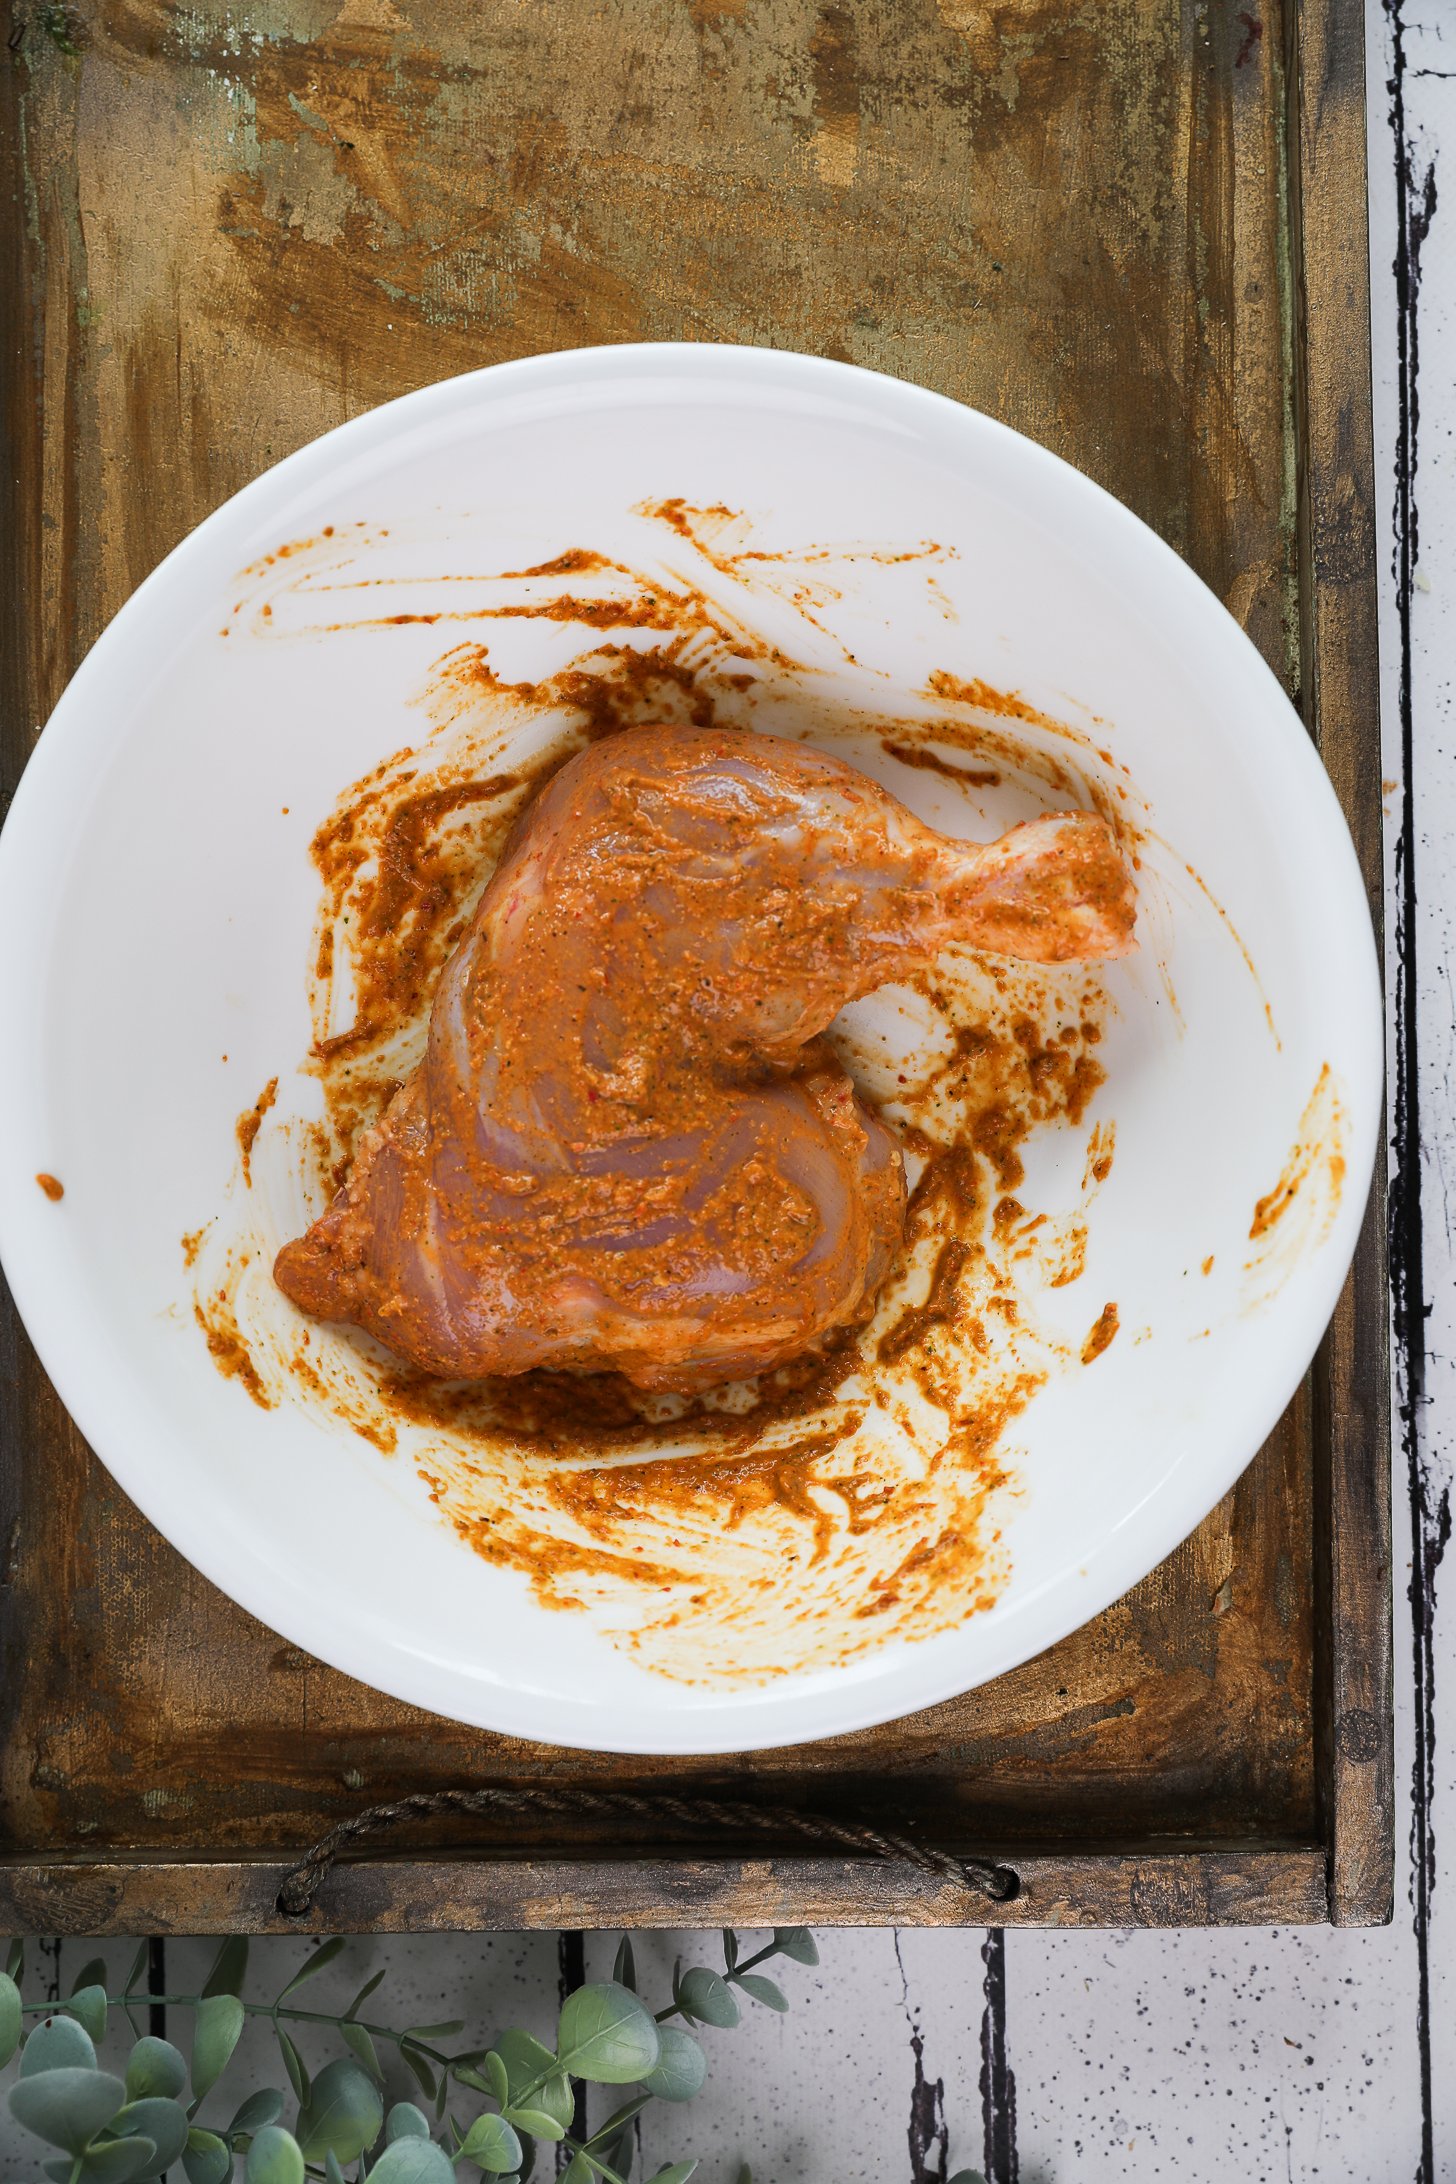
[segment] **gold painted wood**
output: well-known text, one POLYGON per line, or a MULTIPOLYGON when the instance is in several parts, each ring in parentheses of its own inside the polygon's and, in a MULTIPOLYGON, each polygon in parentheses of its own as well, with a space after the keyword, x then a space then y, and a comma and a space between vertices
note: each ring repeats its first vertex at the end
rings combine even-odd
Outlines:
MULTIPOLYGON (((1138 0, 562 0, 546 9, 507 0, 83 0, 65 17, 22 4, 5 74, 4 403, 14 461, 4 475, 0 649, 7 787, 80 656, 141 578, 198 520, 268 464, 361 409, 449 373, 547 348, 645 338, 758 341, 853 359, 979 405, 1076 462, 1159 530, 1228 604, 1304 707, 1347 807, 1373 891, 1379 872, 1360 9, 1350 0, 1248 9, 1138 0)), ((1224 1923, 1388 1916, 1391 1846, 1384 1296, 1378 1204, 1328 1344, 1292 1409, 1234 1492, 1162 1568, 1084 1631, 986 1689, 880 1730, 733 1762, 595 1759, 475 1733, 399 1705, 302 1656, 215 1593, 145 1524, 81 1443, 10 1316, 0 1431, 0 1921, 93 1931, 269 1925, 279 1863, 352 1810, 406 1790, 494 1779, 671 1786, 914 1823, 926 1838, 1010 1856, 1028 1884, 1006 1923, 1224 1923)), ((365 1857, 330 1881, 323 1917, 353 1927, 786 1921, 985 1923, 985 1905, 951 1900, 902 1869, 794 1856, 734 1866, 562 1829, 462 1857, 365 1857)))

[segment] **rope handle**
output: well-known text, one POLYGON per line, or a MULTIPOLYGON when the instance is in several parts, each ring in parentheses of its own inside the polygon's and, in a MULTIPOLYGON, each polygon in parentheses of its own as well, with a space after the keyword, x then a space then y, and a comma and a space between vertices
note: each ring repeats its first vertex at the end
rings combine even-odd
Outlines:
POLYGON ((976 1893, 992 1904, 1010 1903, 1020 1892, 1020 1877, 1013 1867, 972 1857, 959 1857, 897 1833, 786 1808, 606 1790, 487 1786, 412 1793, 398 1800, 374 1805, 345 1820, 321 1838, 284 1880, 275 1901, 279 1913, 301 1919, 313 1910, 319 1891, 341 1852, 354 1841, 409 1819, 446 1813, 605 1817, 650 1823, 669 1821, 689 1829, 712 1827, 796 1834, 812 1842, 862 1852, 884 1861, 899 1861, 976 1893))

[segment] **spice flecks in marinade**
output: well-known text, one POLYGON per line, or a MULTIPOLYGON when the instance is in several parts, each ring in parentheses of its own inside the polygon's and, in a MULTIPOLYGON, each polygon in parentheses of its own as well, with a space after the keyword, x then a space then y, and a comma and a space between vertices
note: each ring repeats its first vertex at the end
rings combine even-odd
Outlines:
MULTIPOLYGON (((969 718, 959 687, 897 717, 758 636, 750 612, 725 612, 705 578, 675 587, 651 580, 657 626, 634 623, 535 683, 501 674, 483 642, 458 643, 438 659, 420 699, 427 735, 343 795, 320 834, 321 915, 309 960, 321 1121, 287 1117, 268 1137, 269 1170, 248 1202, 260 1248, 233 1254, 211 1297, 230 1362, 235 1329, 268 1398, 323 1407, 411 1460, 446 1519, 483 1557, 524 1576, 545 1605, 586 1610, 647 1668, 722 1685, 842 1663, 885 1643, 952 1627, 996 1597, 1009 1568, 1001 1524, 1014 1492, 1014 1421, 1068 1354, 1038 1328, 1036 1294, 1079 1259, 1109 1140, 1094 1136, 1081 1196, 1054 1216, 1026 1199, 1021 1150, 1032 1132, 1085 1117, 1102 1079, 1097 1051, 1106 1005, 1099 981, 1082 968, 1015 965, 954 951, 905 996, 927 1027, 912 1067, 884 1067, 855 1020, 830 1032, 837 1051, 901 1142, 911 1188, 904 1255, 868 1322, 824 1352, 719 1388, 654 1395, 609 1374, 455 1384, 402 1369, 366 1340, 319 1327, 307 1349, 267 1303, 266 1254, 297 1215, 269 1209, 287 1147, 315 1205, 348 1171, 356 1142, 420 1059, 431 991, 522 808, 572 753, 643 719, 766 729, 811 740, 872 768, 885 739, 1027 788, 1029 802, 1099 803, 1084 782, 1096 756, 996 705, 969 718)), ((293 607, 275 590, 269 643, 346 602, 320 598, 314 572, 293 607)), ((991 782, 949 780, 978 832, 974 801, 991 782)), ((562 568, 578 596, 591 570, 562 568)), ((912 765, 904 781, 943 772, 912 765)), ((551 581, 546 560, 526 575, 551 581)))
MULTIPOLYGON (((1087 812, 1047 813, 982 846, 933 832, 869 775, 806 745, 737 729, 651 724, 599 741, 569 761, 523 815, 434 994, 425 1057, 360 1144, 350 1176, 323 1215, 277 1256, 279 1286, 308 1313, 361 1326, 407 1363, 444 1376, 475 1378, 539 1368, 618 1370, 644 1389, 690 1390, 774 1368, 865 1320, 902 1242, 904 1189, 898 1149, 823 1039, 844 1005, 968 945, 1043 964, 1118 956, 1130 948, 1135 907, 1128 874, 1105 823, 1087 812)), ((1097 1079, 1027 1019, 1014 1025, 1032 1077, 1063 1076, 1074 1120, 1097 1079)))
POLYGON ((1250 1252, 1245 1271, 1251 1301, 1258 1302, 1303 1252, 1322 1241, 1332 1225, 1342 1199, 1347 1160, 1348 1119, 1337 1081, 1327 1063, 1322 1066, 1300 1120, 1295 1139, 1276 1182, 1254 1205, 1249 1231, 1250 1252))

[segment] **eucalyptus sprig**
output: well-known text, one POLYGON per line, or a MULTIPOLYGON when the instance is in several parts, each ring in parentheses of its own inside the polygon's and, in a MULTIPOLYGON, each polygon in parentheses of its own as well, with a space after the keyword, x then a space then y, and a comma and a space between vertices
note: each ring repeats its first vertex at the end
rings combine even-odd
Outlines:
MULTIPOLYGON (((521 2029, 505 2029, 489 2046, 454 2047, 462 2021, 393 2027, 360 2014, 385 1975, 376 1972, 341 2012, 304 2008, 292 1999, 303 1984, 331 1966, 346 1944, 342 1936, 323 1943, 270 2002, 243 1999, 249 1945, 243 1936, 224 1941, 200 1994, 155 1996, 139 1986, 148 1962, 145 1942, 115 1995, 101 1958, 84 1965, 66 2002, 25 2002, 23 1946, 14 1943, 0 1981, 0 2068, 19 2051, 19 2074, 7 2097, 12 2117, 56 2152, 40 2166, 55 2184, 147 2184, 179 2161, 189 2184, 228 2184, 241 2160, 243 2184, 346 2184, 350 2167, 358 2184, 452 2184, 458 2168, 524 2184, 542 2141, 559 2143, 568 2156, 564 2184, 628 2184, 637 2149, 635 2121, 652 2100, 689 2101, 705 2082, 708 2058, 690 2026, 732 2027, 740 2021, 739 1994, 778 2012, 789 2008, 781 1988, 756 1968, 775 1958, 813 1966, 819 1954, 807 1929, 787 1927, 747 1958, 733 1929, 723 1932, 723 1969, 675 1966, 671 2002, 654 2014, 639 1997, 632 1942, 623 1936, 611 1981, 583 1984, 561 2006, 553 2048, 521 2029), (204 2102, 214 2101, 248 2017, 270 2021, 295 2112, 290 2126, 281 2122, 290 2094, 271 2086, 248 2094, 226 2125, 198 2121, 204 2102), (190 2058, 167 2039, 138 2034, 135 2009, 159 2004, 193 2013, 190 2058), (573 2136, 579 2084, 637 2088, 588 2135, 573 2136), (395 2048, 425 2101, 386 2102, 379 2046, 395 2048), (119 2010, 135 2036, 119 2076, 100 2064, 97 2052, 119 2010), (299 2048, 303 2027, 343 2048, 312 2071, 299 2048)), ((685 2184, 699 2164, 692 2159, 660 2168, 648 2184, 685 2184)))

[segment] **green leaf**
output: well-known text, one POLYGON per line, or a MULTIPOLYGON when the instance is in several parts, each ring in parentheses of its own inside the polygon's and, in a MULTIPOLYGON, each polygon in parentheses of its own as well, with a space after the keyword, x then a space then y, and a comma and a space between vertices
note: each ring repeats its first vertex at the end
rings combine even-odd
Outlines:
POLYGON ((679 2005, 694 2019, 724 2029, 733 2028, 740 2020, 738 2006, 724 1979, 717 1973, 705 1967, 693 1967, 682 1976, 678 1990, 679 2005))
POLYGON ((634 1953, 630 1936, 624 1934, 621 1938, 616 1954, 612 1976, 614 1981, 633 1992, 637 1992, 637 1983, 634 1953))
POLYGON ((495 2042, 493 2050, 506 2070, 508 2083, 513 2094, 542 2073, 557 2065, 557 2058, 551 2050, 530 2034, 515 2028, 509 2028, 501 2033, 495 2042))
POLYGON ((9 2105, 16 2119, 44 2141, 77 2155, 125 2104, 125 2087, 120 2079, 86 2066, 61 2066, 20 2078, 9 2091, 9 2105))
POLYGON ((494 2051, 489 2051, 484 2060, 485 2077, 484 2084, 499 2104, 504 2105, 509 2096, 509 2082, 506 2067, 500 2055, 494 2051))
POLYGON ((387 2146, 369 2171, 369 2184, 453 2184, 454 2170, 449 2158, 442 2149, 429 2140, 411 2136, 396 2139, 387 2146))
POLYGON ((327 2184, 345 2184, 344 2173, 337 2157, 331 2148, 325 2150, 324 2166, 327 2184))
POLYGON ((555 2142, 564 2138, 566 2127, 553 2115, 542 2109, 527 2105, 523 2107, 513 2104, 503 2112, 506 2118, 516 2129, 533 2137, 546 2139, 555 2142))
POLYGON ((301 2106, 307 2101, 310 2088, 309 2074, 291 2037, 283 2026, 275 2024, 275 2033, 284 2067, 295 2096, 301 2106))
POLYGON ((83 2025, 94 2043, 104 2039, 107 2019, 107 1997, 104 1985, 91 1984, 74 1992, 64 2006, 65 2011, 83 2025))
POLYGON ((330 2149, 341 2163, 352 2162, 374 2145, 383 2123, 384 2110, 381 2093, 372 2078, 351 2058, 338 2058, 326 2064, 313 2081, 308 2100, 299 2117, 296 2133, 306 2162, 318 2162, 330 2149))
POLYGON ((353 2019, 369 1996, 378 1988, 385 1976, 385 1969, 381 1968, 372 1975, 358 1991, 345 2014, 347 2019, 353 2019))
POLYGON ((620 2133, 650 2102, 651 2094, 644 2093, 623 2104, 610 2114, 585 2143, 593 2151, 599 2150, 614 2134, 620 2133))
POLYGON ((124 1995, 129 1995, 134 1991, 137 1979, 147 1970, 149 1959, 149 1942, 144 1939, 139 1943, 121 1990, 124 1995))
POLYGON ((245 2161, 245 2184, 304 2184, 305 2168, 302 2152, 293 2136, 279 2124, 266 2125, 254 2136, 245 2161))
POLYGON ((233 2161, 232 2152, 222 2139, 214 2133, 195 2127, 189 2130, 187 2145, 182 2156, 182 2165, 189 2184, 227 2184, 232 2175, 233 2161))
POLYGON ((805 1927, 774 1928, 774 1947, 779 1954, 805 1965, 818 1965, 819 1953, 812 1933, 805 1927))
MULTIPOLYGON (((151 2157, 141 2168, 134 2172, 137 2178, 149 2184, 166 2176, 169 2163, 175 2165, 185 2148, 186 2140, 185 2117, 182 2142, 168 2158, 163 2148, 154 2147, 151 2157)), ((153 2143, 146 2139, 145 2134, 136 2134, 118 2143, 128 2144, 135 2143, 142 2144, 153 2143)))
POLYGON ((637 2149, 633 2132, 630 2126, 617 2134, 602 2151, 598 2158, 617 2171, 625 2179, 631 2176, 637 2149))
POLYGON ((559 2179, 559 2184, 591 2184, 597 2174, 590 2162, 581 2152, 574 2154, 559 2179))
POLYGON ((10 1942, 7 1954, 5 1968, 6 1975, 18 1984, 22 1980, 24 1969, 24 1945, 22 1939, 16 1938, 10 1942))
POLYGON ((697 2159, 668 2165, 657 2172, 648 2184, 686 2184, 699 2165, 697 2159))
POLYGON ((385 2120, 384 2134, 387 2144, 404 2137, 429 2138, 431 2129, 428 2119, 416 2105, 406 2100, 391 2105, 385 2120))
POLYGON ((341 2022, 339 2029, 345 2043, 360 2064, 377 2081, 382 2084, 384 2075, 373 2038, 365 2027, 347 2019, 341 2022))
POLYGON ((0 2069, 9 2062, 19 2044, 23 2022, 21 1995, 14 1979, 5 1973, 0 1973, 0 2069))
POLYGON ((659 2027, 660 2051, 657 2066, 644 2075, 641 2082, 653 2094, 672 2102, 687 2101, 699 2092, 705 2080, 707 2069, 707 2060, 703 2050, 692 2034, 677 2026, 666 2024, 659 2027))
POLYGON ((186 2060, 172 2042, 147 2034, 137 2041, 132 2050, 126 2066, 126 2089, 128 2100, 133 2102, 149 2097, 174 2098, 182 2093, 187 2084, 188 2073, 186 2060))
POLYGON ((249 1944, 246 1936, 235 1936, 227 1939, 222 1943, 202 1990, 203 1998, 209 1998, 221 1994, 240 1996, 248 1962, 249 1944))
POLYGON ((243 2026, 245 2014, 241 2003, 232 1993, 218 1993, 199 2002, 195 2018, 190 2071, 193 2096, 200 2101, 217 2081, 230 2060, 243 2026))
POLYGON ((948 2180, 948 2184, 985 2184, 985 2180, 981 2173, 964 2169, 948 2180))
POLYGON ((130 2184, 130 2180, 160 2174, 156 2161, 156 2150, 151 2141, 142 2134, 133 2137, 97 2141, 87 2148, 81 2159, 81 2177, 84 2184, 130 2184))
POLYGON ((777 2012, 786 2012, 790 2006, 781 1989, 770 1979, 758 1973, 742 1973, 737 1976, 735 1983, 753 1998, 777 2012))
POLYGON ((751 2169, 747 2163, 742 2163, 735 2179, 735 2184, 753 2184, 751 2169))
POLYGON ((615 1982, 586 1984, 568 1997, 562 2008, 558 2029, 558 2056, 562 2069, 592 2082, 610 2084, 632 2082, 656 2065, 659 2049, 658 2026, 635 1994, 615 1982))
POLYGON ((487 2113, 475 2118, 459 2150, 458 2159, 471 2161, 479 2168, 492 2174, 503 2176, 517 2169, 522 2157, 522 2149, 515 2131, 501 2116, 487 2113))
POLYGON ((722 1932, 722 1937, 725 1965, 730 1972, 736 1969, 739 1956, 739 1944, 736 1931, 726 1927, 722 1932))
POLYGON ((156 2150, 154 2162, 146 2173, 159 2173, 179 2158, 187 2142, 188 2120, 185 2109, 173 2098, 149 2096, 129 2102, 112 2120, 110 2128, 116 2136, 126 2138, 141 2135, 152 2142, 156 2150))
POLYGON ((437 2081, 429 2060, 414 2047, 401 2042, 399 2052, 427 2098, 434 2101, 438 2090, 437 2081))
POLYGON ((303 1964, 283 1988, 277 1998, 279 2003, 335 1960, 346 1945, 346 1937, 337 1936, 325 1942, 305 1960, 303 1964))
POLYGON ((107 1987, 107 1972, 104 1960, 99 1957, 87 1961, 73 1980, 70 1994, 72 1998, 85 1988, 98 1984, 105 1995, 107 1987))
POLYGON ((286 2103, 282 2092, 272 2088, 264 2088, 252 2094, 240 2105, 227 2129, 226 2136, 232 2138, 240 2134, 251 2134, 266 2125, 277 2121, 286 2103))
MULTIPOLYGON (((526 2032, 511 2027, 500 2034, 493 2050, 495 2065, 486 2057, 487 2078, 483 2087, 506 2107, 507 2101, 497 2089, 499 2071, 505 2074, 509 2103, 508 2118, 518 2129, 557 2141, 574 2119, 574 2098, 569 2080, 559 2068, 552 2051, 526 2032), (523 2090, 543 2075, 550 2073, 529 2097, 523 2090), (524 2095, 526 2105, 517 2110, 524 2095)), ((463 2072, 462 2082, 471 2082, 463 2072)))
POLYGON ((431 2024, 407 2026, 405 2036, 416 2042, 428 2041, 440 2038, 452 2037, 464 2029, 464 2021, 457 2020, 431 2024))
POLYGON ((44 2020, 30 2032, 21 2055, 20 2074, 22 2079, 60 2069, 94 2069, 96 2065, 95 2048, 90 2036, 79 2022, 66 2016, 55 2016, 44 2020))

